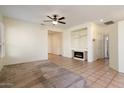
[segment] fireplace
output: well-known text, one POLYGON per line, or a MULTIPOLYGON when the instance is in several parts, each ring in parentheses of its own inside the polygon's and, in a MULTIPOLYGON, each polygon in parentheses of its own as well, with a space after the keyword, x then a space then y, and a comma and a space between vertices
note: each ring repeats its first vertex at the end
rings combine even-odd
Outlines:
POLYGON ((83 52, 74 51, 74 57, 83 59, 84 57, 84 56, 83 52))
POLYGON ((87 60, 87 51, 74 51, 73 49, 72 54, 73 52, 73 58, 75 59, 82 60, 84 60, 82 61, 87 60))

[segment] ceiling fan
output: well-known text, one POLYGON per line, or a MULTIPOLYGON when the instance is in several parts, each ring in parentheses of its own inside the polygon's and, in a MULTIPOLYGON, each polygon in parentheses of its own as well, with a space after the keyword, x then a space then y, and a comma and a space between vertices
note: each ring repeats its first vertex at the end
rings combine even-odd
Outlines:
POLYGON ((67 24, 64 22, 60 20, 64 20, 66 18, 64 17, 59 17, 58 15, 54 14, 52 17, 48 16, 47 17, 51 20, 45 20, 42 22, 52 22, 53 25, 55 25, 59 23, 63 24, 67 24))

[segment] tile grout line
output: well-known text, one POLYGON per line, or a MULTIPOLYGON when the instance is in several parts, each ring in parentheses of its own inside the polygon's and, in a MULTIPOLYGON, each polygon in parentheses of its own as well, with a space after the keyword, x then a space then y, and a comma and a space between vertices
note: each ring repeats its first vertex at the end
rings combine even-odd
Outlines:
POLYGON ((106 88, 108 88, 108 87, 112 82, 117 75, 119 73, 117 72, 113 77, 109 83, 110 84, 107 84, 106 88))

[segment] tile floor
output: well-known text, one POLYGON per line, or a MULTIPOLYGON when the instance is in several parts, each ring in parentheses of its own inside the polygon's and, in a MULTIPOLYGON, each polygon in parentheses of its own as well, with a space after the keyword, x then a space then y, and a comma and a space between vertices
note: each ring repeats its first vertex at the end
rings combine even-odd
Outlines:
POLYGON ((51 54, 49 54, 49 60, 50 60, 54 63, 63 67, 64 68, 65 68, 82 76, 86 79, 89 86, 89 87, 94 88, 124 88, 124 75, 123 73, 119 73, 113 69, 112 70, 109 66, 109 63, 107 59, 105 60, 101 59, 103 60, 98 60, 92 63, 84 62, 69 58, 58 56, 51 54))

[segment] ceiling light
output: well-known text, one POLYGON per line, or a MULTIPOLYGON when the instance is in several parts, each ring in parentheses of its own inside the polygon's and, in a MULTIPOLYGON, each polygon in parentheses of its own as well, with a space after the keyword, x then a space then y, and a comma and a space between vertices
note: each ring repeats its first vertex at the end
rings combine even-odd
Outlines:
POLYGON ((59 23, 56 21, 51 22, 55 25, 59 23))
POLYGON ((103 22, 103 19, 100 19, 100 22, 103 22))

